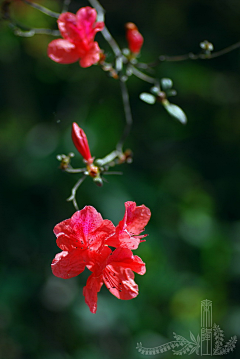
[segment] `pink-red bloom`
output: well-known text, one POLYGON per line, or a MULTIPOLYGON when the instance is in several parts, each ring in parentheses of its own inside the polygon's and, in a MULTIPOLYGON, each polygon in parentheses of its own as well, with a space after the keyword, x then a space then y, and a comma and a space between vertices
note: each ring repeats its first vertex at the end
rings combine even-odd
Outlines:
POLYGON ((77 123, 73 123, 72 126, 72 139, 74 144, 76 148, 82 156, 87 163, 91 163, 93 162, 93 158, 92 158, 88 142, 85 132, 79 127, 77 123))
POLYGON ((138 295, 138 287, 134 280, 134 272, 140 274, 144 274, 146 270, 145 265, 141 258, 133 254, 131 250, 137 248, 141 239, 146 236, 138 235, 142 232, 150 217, 150 210, 145 206, 136 206, 136 202, 125 202, 126 211, 123 219, 116 228, 110 220, 104 220, 94 207, 88 206, 77 212, 69 219, 67 219, 55 226, 54 231, 57 238, 57 245, 63 251, 56 255, 52 263, 52 271, 55 276, 67 279, 78 275, 87 267, 92 273, 88 279, 86 285, 83 290, 86 302, 92 313, 96 313, 97 307, 97 294, 104 283, 111 293, 115 296, 120 299, 126 300, 134 298, 138 295), (109 246, 117 247, 113 251, 109 246))
POLYGON ((104 22, 96 22, 97 14, 95 9, 87 6, 82 8, 75 14, 68 12, 62 13, 57 20, 59 29, 63 39, 57 39, 52 41, 48 46, 48 56, 54 61, 63 64, 70 64, 79 61, 81 67, 85 68, 97 63, 100 59, 100 55, 101 51, 97 42, 93 41, 96 33, 104 28, 104 22))
POLYGON ((137 26, 133 23, 130 22, 125 25, 126 31, 126 37, 130 51, 135 54, 138 54, 140 51, 144 41, 143 37, 138 30, 137 26))

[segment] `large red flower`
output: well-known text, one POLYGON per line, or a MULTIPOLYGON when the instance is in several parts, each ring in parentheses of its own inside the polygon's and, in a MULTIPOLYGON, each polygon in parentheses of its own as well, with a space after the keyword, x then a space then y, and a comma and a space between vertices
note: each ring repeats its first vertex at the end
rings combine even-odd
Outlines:
POLYGON ((100 290, 104 282, 111 293, 119 299, 126 300, 135 298, 138 294, 138 286, 134 280, 134 275, 133 271, 142 275, 146 272, 145 263, 137 256, 132 254, 131 250, 124 248, 117 248, 112 252, 110 248, 105 246, 95 258, 95 264, 87 267, 93 272, 88 279, 86 285, 83 290, 86 304, 88 305, 92 313, 96 313, 97 307, 97 294, 100 290))
POLYGON ((126 300, 134 298, 138 295, 138 287, 134 280, 134 272, 140 274, 144 274, 146 270, 145 265, 141 258, 133 254, 131 250, 136 248, 141 240, 146 235, 138 235, 142 232, 150 217, 150 210, 145 206, 136 206, 136 202, 125 202, 126 211, 123 219, 121 220, 116 228, 110 220, 103 220, 102 216, 91 206, 86 206, 82 210, 78 211, 69 219, 63 221, 55 226, 54 231, 57 238, 57 245, 63 251, 56 255, 52 263, 52 270, 54 275, 66 279, 79 275, 86 267, 92 272, 83 291, 86 301, 92 313, 96 313, 97 307, 97 294, 104 283, 111 293, 120 299, 126 300), (109 246, 117 247, 113 252, 109 246))
POLYGON ((125 213, 123 219, 121 220, 116 228, 116 233, 108 239, 106 243, 111 246, 116 247, 124 247, 130 249, 136 249, 142 239, 148 235, 138 235, 146 228, 144 228, 147 224, 150 218, 151 214, 150 209, 144 205, 136 206, 136 202, 129 201, 125 203, 125 213))
POLYGON ((115 228, 111 221, 107 220, 103 220, 101 215, 97 212, 95 208, 91 206, 85 206, 82 210, 78 211, 69 219, 63 221, 55 226, 54 231, 57 238, 57 245, 63 251, 56 255, 52 263, 52 271, 55 276, 67 279, 78 275, 85 269, 86 265, 90 265, 92 262, 92 255, 96 259, 93 253, 96 251, 100 251, 104 245, 107 238, 114 233, 115 228))
POLYGON ((97 32, 102 30, 104 26, 104 22, 96 22, 97 14, 95 9, 87 6, 82 8, 75 14, 67 12, 61 14, 58 19, 58 26, 63 39, 57 39, 52 41, 48 46, 48 56, 54 61, 63 64, 68 64, 73 63, 79 60, 81 67, 88 67, 98 62, 100 58, 100 49, 97 42, 93 41, 97 32))

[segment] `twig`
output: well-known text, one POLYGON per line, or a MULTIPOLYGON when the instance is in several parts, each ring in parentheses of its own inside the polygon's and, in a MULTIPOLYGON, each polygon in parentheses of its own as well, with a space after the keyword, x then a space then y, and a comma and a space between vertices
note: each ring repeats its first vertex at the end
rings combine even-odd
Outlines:
POLYGON ((78 188, 84 180, 86 177, 86 175, 83 175, 85 176, 81 177, 72 189, 71 196, 66 200, 69 201, 73 201, 73 204, 76 210, 79 210, 76 199, 76 192, 78 188))
POLYGON ((66 172, 71 173, 79 173, 87 171, 86 170, 86 168, 81 168, 77 169, 71 168, 67 168, 63 170, 66 172))
POLYGON ((170 62, 176 62, 188 60, 197 60, 199 59, 204 60, 208 60, 219 57, 232 51, 236 49, 240 48, 240 42, 238 42, 234 44, 219 51, 214 52, 209 54, 202 53, 196 54, 191 53, 191 52, 187 54, 175 56, 161 55, 156 62, 147 64, 148 67, 153 67, 157 66, 160 62, 165 62, 163 61, 170 62))
POLYGON ((117 151, 122 152, 123 143, 124 143, 131 129, 132 123, 133 122, 132 117, 131 109, 129 100, 129 96, 126 84, 124 80, 120 77, 120 85, 122 96, 126 121, 126 123, 123 134, 121 138, 116 147, 117 151))
POLYGON ((102 159, 98 159, 94 162, 99 166, 104 166, 108 164, 118 157, 122 154, 122 151, 115 150, 113 151, 109 154, 103 158, 102 159))
POLYGON ((25 3, 34 8, 47 15, 52 17, 57 18, 61 15, 60 14, 52 11, 44 7, 29 0, 21 0, 25 3))
POLYGON ((13 25, 15 35, 25 37, 31 37, 37 34, 44 34, 56 36, 59 36, 60 32, 58 30, 54 30, 41 28, 35 28, 27 30, 21 30, 18 25, 17 27, 15 24, 11 24, 13 25))
POLYGON ((137 77, 146 82, 156 85, 158 85, 158 80, 145 74, 137 69, 133 66, 130 66, 130 68, 132 72, 132 74, 133 74, 137 77))
MULTIPOLYGON (((106 26, 104 26, 103 31, 102 29, 101 33, 112 49, 116 57, 116 71, 118 72, 122 70, 122 53, 117 43, 112 36, 106 26)), ((105 11, 101 5, 97 0, 89 0, 89 2, 93 8, 94 7, 97 11, 98 15, 98 21, 105 21, 105 11)))
POLYGON ((61 12, 63 13, 68 11, 68 8, 71 2, 71 0, 64 0, 62 10, 61 12))

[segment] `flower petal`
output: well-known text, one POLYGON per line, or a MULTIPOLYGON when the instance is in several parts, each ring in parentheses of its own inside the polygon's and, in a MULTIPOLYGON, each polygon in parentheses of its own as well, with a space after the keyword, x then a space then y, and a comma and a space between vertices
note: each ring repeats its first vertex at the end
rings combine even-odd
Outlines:
POLYGON ((101 51, 99 47, 97 42, 93 42, 91 45, 90 49, 87 52, 86 51, 84 56, 79 56, 81 57, 80 62, 80 66, 84 68, 89 67, 92 65, 97 63, 100 59, 100 53, 101 51))
POLYGON ((132 234, 137 235, 143 231, 150 218, 151 214, 149 208, 144 205, 138 206, 136 206, 136 203, 131 201, 127 201, 129 202, 125 202, 125 214, 123 220, 119 223, 119 227, 123 229, 123 228, 127 228, 128 231, 132 234))
POLYGON ((113 264, 111 264, 106 267, 103 273, 103 279, 106 286, 112 294, 118 298, 118 299, 127 300, 135 298, 138 294, 138 286, 134 281, 134 274, 131 269, 125 268, 120 267, 113 264))
POLYGON ((97 13, 95 9, 87 6, 87 7, 80 8, 76 14, 78 28, 81 39, 86 39, 88 43, 92 42, 96 33, 104 28, 104 24, 103 22, 99 22, 95 23, 97 18, 97 13))
POLYGON ((109 256, 108 260, 108 264, 114 265, 115 266, 119 266, 124 268, 128 268, 139 274, 143 275, 146 271, 145 264, 139 256, 133 255, 132 251, 126 248, 123 248, 119 247, 113 251, 111 256, 109 256))
POLYGON ((63 38, 71 41, 72 42, 78 41, 79 39, 79 32, 77 26, 77 18, 75 14, 68 12, 63 12, 59 17, 57 21, 58 25, 58 27, 63 38))
POLYGON ((68 64, 73 63, 79 60, 79 54, 75 45, 69 41, 68 40, 60 39, 56 39, 49 43, 48 48, 48 56, 54 61, 58 63, 64 64, 68 64))
POLYGON ((139 245, 140 241, 140 236, 132 236, 126 231, 128 230, 122 230, 122 231, 117 228, 115 234, 107 239, 106 244, 108 245, 116 248, 119 247, 127 248, 131 250, 137 249, 139 245))
POLYGON ((103 284, 103 282, 102 275, 97 277, 92 274, 88 279, 86 285, 83 289, 83 294, 85 297, 85 301, 88 306, 89 306, 90 310, 92 313, 96 313, 97 309, 97 294, 100 290, 103 284))
POLYGON ((83 272, 87 263, 88 263, 88 258, 87 251, 83 251, 76 249, 69 252, 65 251, 63 251, 55 256, 51 265, 52 271, 55 276, 65 279, 71 278, 76 276, 83 272))

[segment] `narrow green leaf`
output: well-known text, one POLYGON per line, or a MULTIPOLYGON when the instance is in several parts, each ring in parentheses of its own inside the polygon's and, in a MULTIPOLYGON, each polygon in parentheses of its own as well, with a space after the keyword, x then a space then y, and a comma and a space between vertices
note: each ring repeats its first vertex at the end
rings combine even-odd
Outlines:
POLYGON ((178 106, 177 105, 166 102, 163 104, 165 108, 171 116, 172 116, 178 120, 183 124, 185 124, 187 123, 187 119, 186 115, 182 109, 178 106))

